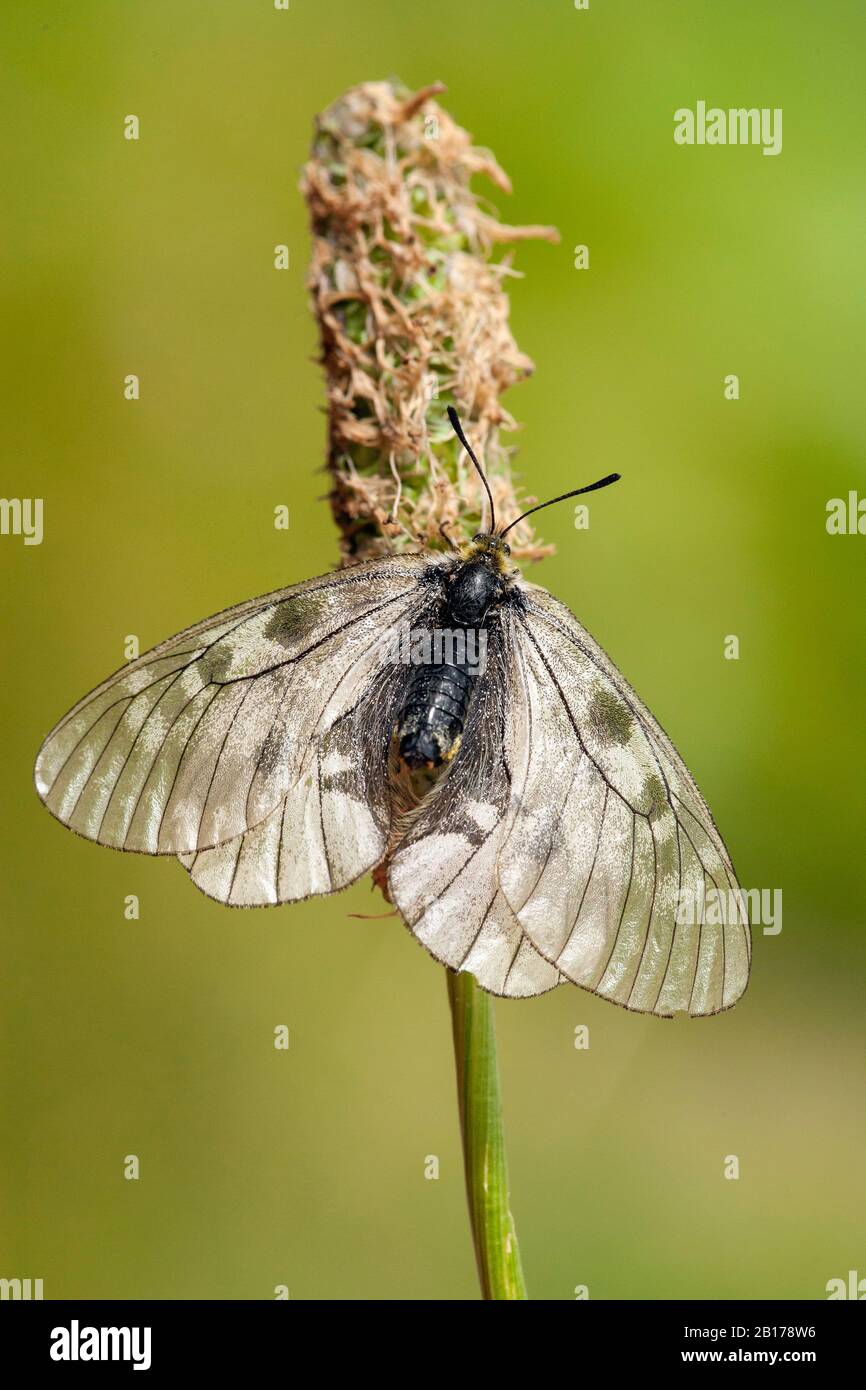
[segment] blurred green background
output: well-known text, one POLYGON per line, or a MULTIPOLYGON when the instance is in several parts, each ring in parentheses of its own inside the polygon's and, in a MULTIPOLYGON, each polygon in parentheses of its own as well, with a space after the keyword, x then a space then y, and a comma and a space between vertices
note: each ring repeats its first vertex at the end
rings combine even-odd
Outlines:
POLYGON ((414 88, 441 77, 448 108, 509 170, 516 193, 497 202, 504 219, 558 224, 563 244, 521 246, 512 291, 513 331, 538 371, 507 398, 523 429, 517 468, 541 497, 618 468, 626 479, 577 533, 567 507, 548 513, 542 530, 559 554, 531 575, 572 605, 674 737, 712 806, 745 886, 784 890, 783 933, 756 937, 752 986, 736 1010, 711 1020, 663 1022, 631 1015, 570 986, 536 1001, 496 1004, 515 1212, 532 1297, 568 1300, 585 1283, 592 1298, 823 1298, 827 1279, 866 1269, 864 1178, 864 537, 826 534, 826 500, 866 488, 864 398, 864 12, 859 0, 707 3, 456 2, 273 3, 51 3, 5 10, 4 454, 2 495, 45 498, 44 544, 3 536, 2 1143, 0 1277, 43 1277, 45 1297, 271 1298, 278 1283, 299 1299, 472 1299, 477 1289, 464 1201, 444 974, 395 919, 361 923, 347 914, 382 909, 366 883, 338 897, 262 913, 233 913, 201 897, 176 863, 108 853, 62 830, 37 803, 30 772, 41 737, 74 701, 123 661, 123 636, 137 633, 142 649, 225 605, 328 569, 337 553, 323 479, 323 394, 304 286, 309 234, 297 183, 315 113, 352 83, 397 74, 414 88), (697 103, 784 108, 784 149, 675 147, 673 110, 697 103), (290 245, 290 270, 273 270, 274 244, 290 245), (141 400, 123 400, 126 374, 140 374, 141 400), (590 270, 573 269, 574 244, 590 245, 590 270), (127 113, 142 121, 137 144, 121 138, 127 113), (292 507, 288 533, 271 524, 277 503, 292 507), (740 660, 722 659, 725 635, 740 636, 740 660), (740 375, 741 400, 724 400, 726 374, 740 375), (274 1051, 273 1028, 289 1025, 290 1051, 274 1051), (140 1156, 141 1180, 123 1180, 128 1153, 140 1156), (140 921, 124 920, 127 894, 140 895, 140 921), (740 1157, 740 1181, 722 1177, 727 1154, 740 1157), (590 1026, 590 1050, 574 1050, 576 1025, 590 1026), (440 1157, 439 1181, 423 1177, 430 1154, 440 1157))

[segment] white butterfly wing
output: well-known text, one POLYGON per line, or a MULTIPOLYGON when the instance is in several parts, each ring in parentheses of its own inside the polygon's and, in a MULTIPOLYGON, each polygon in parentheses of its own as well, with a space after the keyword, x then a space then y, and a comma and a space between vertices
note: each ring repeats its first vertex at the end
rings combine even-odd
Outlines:
POLYGON ((389 871, 389 894, 414 935, 436 959, 453 969, 470 971, 486 991, 506 997, 525 997, 544 993, 560 982, 560 972, 538 953, 506 901, 497 877, 497 863, 508 828, 510 789, 503 741, 512 659, 504 631, 489 634, 486 673, 480 675, 459 751, 404 836, 392 858, 389 871))
POLYGON ((357 661, 338 696, 332 698, 310 740, 294 782, 270 814, 254 828, 215 847, 179 856, 197 887, 207 895, 230 906, 246 907, 274 905, 338 891, 375 866, 385 853, 391 829, 392 807, 387 767, 390 739, 404 692, 405 669, 388 665, 371 671, 371 661, 357 661))
POLYGON ((504 743, 511 781, 510 808, 498 855, 498 882, 508 904, 535 949, 567 979, 633 1010, 668 1016, 683 1011, 693 1015, 711 1014, 734 1005, 747 985, 751 950, 748 923, 731 862, 705 802, 672 744, 603 652, 565 606, 537 586, 524 585, 525 609, 513 616, 511 638, 515 661, 504 743), (716 888, 733 910, 724 924, 701 921, 704 890, 716 888), (682 903, 695 903, 697 922, 683 921, 682 903))
MULTIPOLYGON (((408 825, 390 861, 390 894, 413 933, 437 959, 454 969, 470 970, 488 991, 513 998, 540 994, 567 978, 631 1009, 665 1015, 714 1013, 736 1002, 749 980, 750 936, 731 862, 705 803, 673 746, 598 646, 564 606, 536 586, 522 585, 524 605, 501 612, 456 759, 408 825), (706 888, 716 888, 736 910, 727 924, 677 922, 684 896, 700 904, 706 888)), ((421 555, 373 561, 250 601, 187 630, 125 667, 78 704, 46 739, 36 761, 36 789, 52 813, 80 834, 119 849, 179 856, 200 890, 237 907, 270 904, 338 890, 377 864, 395 839, 387 757, 407 674, 388 650, 388 637, 424 621, 437 587, 421 583, 435 562, 421 555)))
MULTIPOLYGON (((424 556, 401 556, 372 561, 254 599, 189 628, 120 670, 84 699, 48 735, 37 758, 35 777, 38 794, 56 817, 82 835, 115 848, 155 854, 194 854, 230 841, 267 822, 310 771, 310 747, 316 745, 320 757, 339 756, 325 737, 387 662, 382 638, 419 609, 420 578, 432 562, 424 556)), ((335 797, 326 790, 317 795, 320 817, 331 809, 336 844, 341 835, 335 797)), ((300 802, 287 807, 285 823, 300 832, 300 802)), ((372 851, 369 828, 360 828, 357 857, 372 851)))

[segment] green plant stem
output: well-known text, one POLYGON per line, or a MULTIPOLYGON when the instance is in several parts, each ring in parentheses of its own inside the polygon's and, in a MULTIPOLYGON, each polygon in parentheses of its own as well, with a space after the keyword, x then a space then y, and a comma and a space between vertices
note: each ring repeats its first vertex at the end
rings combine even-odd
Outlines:
POLYGON ((446 971, 452 1022, 468 1207, 483 1299, 523 1300, 527 1297, 515 1227, 509 1204, 509 1192, 492 997, 479 988, 472 974, 446 971))
MULTIPOLYGON (((515 427, 500 398, 506 389, 532 372, 532 363, 517 347, 508 324, 509 306, 497 248, 532 237, 559 240, 553 227, 513 227, 496 221, 471 185, 472 175, 486 175, 503 192, 510 182, 489 151, 475 148, 470 138, 432 98, 444 88, 438 82, 414 95, 396 83, 367 82, 346 92, 317 118, 313 147, 301 183, 311 212, 314 245, 308 286, 319 327, 329 403, 328 463, 333 483, 331 499, 346 564, 421 546, 434 550, 469 541, 479 529, 484 503, 481 486, 457 445, 445 408, 451 402, 459 408, 470 439, 482 454, 499 515, 513 517, 527 510, 516 492, 501 432, 515 427)), ((492 1002, 469 973, 448 972, 469 1212, 484 1299, 527 1298, 509 1201, 492 1002)), ((535 561, 547 553, 527 519, 511 535, 514 560, 535 561)), ((384 864, 376 880, 388 899, 384 864)))

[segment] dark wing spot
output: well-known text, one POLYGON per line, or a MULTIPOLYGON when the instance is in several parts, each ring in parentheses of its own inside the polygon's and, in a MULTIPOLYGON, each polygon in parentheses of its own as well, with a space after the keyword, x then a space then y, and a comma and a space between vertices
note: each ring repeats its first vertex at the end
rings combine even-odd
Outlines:
POLYGON ((634 719, 625 703, 610 689, 600 685, 593 693, 588 712, 589 721, 597 736, 605 743, 626 744, 630 739, 634 726, 634 719))
POLYGON ((643 798, 647 806, 646 813, 650 821, 657 820, 662 813, 668 808, 668 802, 665 787, 660 777, 652 773, 645 781, 643 791, 643 798))
POLYGON ((359 784, 359 779, 356 771, 352 769, 322 776, 321 785, 322 793, 341 794, 357 800, 362 799, 364 790, 363 784, 359 784))
POLYGON ((263 744, 260 756, 259 769, 261 774, 266 777, 270 777, 277 769, 280 764, 288 760, 290 745, 288 734, 281 720, 271 728, 263 744))
POLYGON ((233 647, 230 639, 225 639, 214 646, 201 660, 202 677, 207 682, 221 684, 229 679, 234 665, 236 651, 233 647))
POLYGON ((326 603, 321 596, 314 594, 300 594, 284 600, 276 604, 263 629, 263 635, 267 640, 288 648, 294 647, 315 632, 320 626, 326 603))

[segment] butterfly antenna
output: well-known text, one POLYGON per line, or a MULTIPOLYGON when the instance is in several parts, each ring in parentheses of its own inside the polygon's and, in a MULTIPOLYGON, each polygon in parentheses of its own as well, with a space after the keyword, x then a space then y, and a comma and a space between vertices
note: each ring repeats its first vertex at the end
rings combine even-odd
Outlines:
POLYGON ((500 534, 503 536, 521 521, 531 514, 554 504, 585 493, 605 487, 621 479, 621 474, 613 473, 593 483, 566 493, 530 508, 520 516, 510 523, 500 534))
POLYGON ((449 419, 458 439, 473 463, 481 479, 488 497, 490 510, 490 525, 488 530, 492 533, 495 529, 495 511, 492 493, 484 472, 466 438, 456 411, 453 407, 449 405, 447 411, 449 419))

